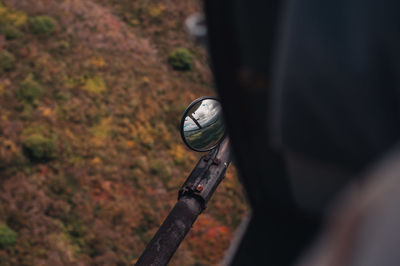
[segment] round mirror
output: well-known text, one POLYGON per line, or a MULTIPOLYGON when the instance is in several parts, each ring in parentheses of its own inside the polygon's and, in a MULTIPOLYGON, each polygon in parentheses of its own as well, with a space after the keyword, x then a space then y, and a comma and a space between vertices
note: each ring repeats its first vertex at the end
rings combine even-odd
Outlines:
POLYGON ((184 141, 188 147, 196 151, 202 152, 211 150, 221 142, 225 135, 225 127, 223 119, 221 104, 215 98, 207 97, 203 97, 192 102, 184 112, 181 123, 181 134, 184 141))

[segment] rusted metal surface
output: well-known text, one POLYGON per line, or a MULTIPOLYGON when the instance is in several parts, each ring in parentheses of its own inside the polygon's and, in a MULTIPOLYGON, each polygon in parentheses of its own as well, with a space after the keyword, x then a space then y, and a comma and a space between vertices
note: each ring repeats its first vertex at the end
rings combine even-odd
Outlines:
POLYGON ((167 264, 181 243, 200 213, 205 209, 207 203, 219 184, 225 176, 225 172, 231 161, 229 143, 229 139, 226 137, 221 144, 208 154, 202 157, 179 191, 178 197, 178 201, 164 222, 148 245, 136 264, 138 266, 159 266, 167 264))
POLYGON ((158 231, 146 248, 146 249, 139 259, 136 264, 138 266, 151 266, 166 265, 174 254, 179 245, 186 235, 194 222, 203 209, 199 201, 191 197, 182 197, 176 204, 158 231))

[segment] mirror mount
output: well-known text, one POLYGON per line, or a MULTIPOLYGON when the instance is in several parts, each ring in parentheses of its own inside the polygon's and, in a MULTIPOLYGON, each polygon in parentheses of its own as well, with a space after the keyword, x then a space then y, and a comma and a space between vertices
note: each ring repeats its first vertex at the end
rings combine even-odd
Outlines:
POLYGON ((185 196, 196 197, 201 203, 202 208, 205 209, 207 203, 216 188, 225 176, 225 172, 231 161, 229 146, 229 138, 225 138, 218 146, 211 150, 209 154, 202 156, 196 166, 180 189, 178 195, 178 200, 185 196))
POLYGON ((194 150, 203 152, 210 151, 207 155, 203 155, 179 191, 178 196, 178 201, 152 239, 136 263, 137 266, 158 265, 166 265, 169 261, 197 218, 206 207, 207 204, 220 182, 224 179, 226 171, 231 161, 231 155, 229 143, 229 138, 225 136, 225 129, 222 118, 222 114, 220 104, 215 98, 209 97, 203 97, 194 101, 185 111, 181 123, 181 134, 184 141, 188 147, 194 150), (184 131, 185 127, 185 119, 189 116, 186 127, 188 130, 184 131), (207 145, 195 145, 199 143, 207 145), (201 107, 204 102, 203 109, 201 107))

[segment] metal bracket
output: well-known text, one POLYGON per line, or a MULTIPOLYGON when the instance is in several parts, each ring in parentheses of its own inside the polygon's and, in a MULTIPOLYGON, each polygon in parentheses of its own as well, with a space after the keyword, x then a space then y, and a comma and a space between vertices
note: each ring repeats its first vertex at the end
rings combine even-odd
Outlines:
POLYGON ((225 173, 226 169, 230 162, 229 149, 228 140, 222 142, 220 146, 218 146, 214 149, 208 154, 203 156, 200 160, 187 179, 180 189, 178 195, 178 200, 184 196, 190 196, 199 199, 202 204, 203 208, 205 208, 208 201, 215 190, 220 181, 225 177, 225 173))

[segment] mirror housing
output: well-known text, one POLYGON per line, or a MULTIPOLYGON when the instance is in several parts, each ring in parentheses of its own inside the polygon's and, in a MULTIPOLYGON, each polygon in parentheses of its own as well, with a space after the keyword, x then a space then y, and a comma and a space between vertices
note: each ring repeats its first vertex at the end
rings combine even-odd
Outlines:
POLYGON ((181 137, 186 145, 191 149, 200 152, 204 152, 212 150, 220 144, 224 138, 226 134, 224 121, 223 120, 222 107, 220 103, 216 98, 210 97, 202 97, 193 101, 186 109, 183 114, 180 126, 181 137))

